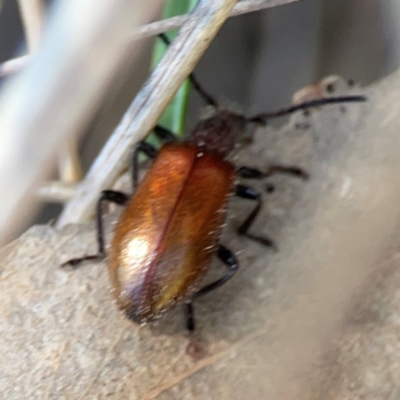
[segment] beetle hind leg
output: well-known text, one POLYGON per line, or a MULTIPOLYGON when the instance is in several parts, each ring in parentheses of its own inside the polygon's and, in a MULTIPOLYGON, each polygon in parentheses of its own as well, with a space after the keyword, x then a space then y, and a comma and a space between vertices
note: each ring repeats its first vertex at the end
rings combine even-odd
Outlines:
POLYGON ((121 192, 109 190, 106 190, 101 193, 97 203, 96 215, 97 231, 98 253, 94 255, 84 256, 84 257, 72 259, 62 264, 62 267, 70 266, 76 268, 81 265, 85 261, 95 261, 104 259, 106 255, 105 251, 104 238, 103 220, 104 208, 104 202, 107 201, 115 203, 121 205, 125 205, 127 202, 129 197, 125 194, 121 192))
POLYGON ((192 301, 191 300, 189 301, 184 303, 183 306, 184 315, 187 331, 191 334, 194 332, 195 328, 194 309, 192 301))
POLYGON ((228 273, 221 278, 216 281, 211 283, 200 289, 194 294, 193 298, 195 299, 216 289, 223 285, 232 278, 239 268, 239 264, 237 259, 235 255, 228 249, 224 245, 219 245, 217 253, 218 258, 226 265, 228 269, 228 273))
POLYGON ((235 255, 228 249, 224 245, 219 245, 217 253, 218 258, 227 266, 228 272, 224 276, 217 280, 207 285, 200 289, 193 295, 192 299, 184 304, 184 311, 186 326, 190 334, 194 333, 195 327, 195 323, 193 301, 194 300, 222 286, 232 278, 239 268, 239 264, 237 259, 235 255))
POLYGON ((103 259, 105 257, 104 256, 100 254, 95 254, 97 255, 91 255, 78 258, 71 259, 61 265, 62 268, 67 267, 78 268, 83 262, 88 261, 99 261, 103 259))

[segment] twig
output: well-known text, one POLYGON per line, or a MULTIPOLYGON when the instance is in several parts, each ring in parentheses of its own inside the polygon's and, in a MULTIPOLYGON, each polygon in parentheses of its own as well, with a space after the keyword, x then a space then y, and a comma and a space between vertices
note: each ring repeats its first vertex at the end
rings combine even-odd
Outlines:
POLYGON ((29 55, 25 55, 23 56, 17 57, 4 62, 0 64, 0 77, 2 77, 15 73, 19 71, 27 64, 31 57, 29 55))
POLYGON ((0 100, 0 130, 2 137, 2 143, 0 147, 0 187, 7 191, 7 196, 1 197, 0 210, 0 244, 10 239, 16 228, 28 215, 34 206, 28 195, 29 190, 45 175, 56 153, 62 146, 66 138, 79 132, 85 125, 101 100, 116 72, 129 55, 137 49, 131 49, 127 52, 129 32, 133 25, 143 24, 152 17, 159 2, 133 2, 129 0, 69 0, 65 2, 58 2, 48 29, 39 49, 28 66, 4 86, 0 100), (98 54, 102 54, 102 62, 98 63, 98 54))
MULTIPOLYGON (((134 29, 131 37, 136 40, 151 36, 154 36, 172 29, 178 28, 185 24, 190 17, 190 15, 182 15, 163 20, 154 22, 134 29)), ((239 1, 229 14, 228 18, 245 14, 290 3, 301 0, 242 0, 244 1, 239 1)))
POLYGON ((76 191, 78 184, 70 182, 54 181, 43 183, 36 191, 36 193, 40 200, 48 202, 64 203, 70 200, 74 195, 76 191))
POLYGON ((58 171, 59 177, 61 181, 68 182, 80 182, 83 176, 81 162, 79 156, 78 143, 78 139, 75 135, 71 135, 73 136, 68 137, 64 147, 61 151, 58 158, 58 171))
MULTIPOLYGON (((131 38, 135 40, 157 35, 164 32, 181 27, 190 17, 189 15, 182 15, 155 22, 135 28, 132 33, 131 38)), ((229 15, 229 17, 232 17, 244 14, 291 3, 296 2, 301 0, 243 0, 236 5, 229 15)), ((10 60, 0 64, 0 77, 16 72, 28 62, 29 57, 25 56, 10 60)))
POLYGON ((111 186, 127 163, 134 143, 145 137, 155 124, 170 100, 184 80, 192 70, 227 17, 235 4, 236 0, 203 0, 197 6, 181 30, 179 34, 138 95, 131 104, 119 124, 95 161, 71 202, 67 204, 58 221, 58 226, 79 222, 86 220, 92 215, 97 196, 104 189, 111 186))

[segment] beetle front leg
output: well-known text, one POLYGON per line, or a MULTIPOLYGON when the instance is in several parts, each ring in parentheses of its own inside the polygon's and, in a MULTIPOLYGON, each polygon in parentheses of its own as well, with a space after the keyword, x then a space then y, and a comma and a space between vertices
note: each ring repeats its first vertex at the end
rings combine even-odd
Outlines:
MULTIPOLYGON (((140 152, 144 154, 148 157, 154 159, 157 154, 157 149, 149 143, 143 141, 136 144, 133 151, 132 158, 132 175, 133 189, 135 190, 138 186, 138 174, 139 168, 138 169, 139 159, 140 152)), ((173 142, 178 141, 176 137, 172 132, 165 128, 157 124, 153 129, 154 132, 159 139, 164 142, 173 142)))
POLYGON ((262 201, 260 193, 253 189, 249 187, 241 185, 236 185, 235 195, 242 198, 252 200, 257 202, 257 204, 253 210, 245 220, 240 226, 238 230, 238 234, 245 236, 250 239, 258 242, 265 246, 267 246, 277 250, 277 248, 273 240, 267 237, 263 237, 252 234, 248 232, 255 220, 261 209, 262 205, 262 201))
POLYGON ((156 135, 161 141, 166 142, 174 142, 178 141, 177 137, 174 133, 167 129, 159 125, 156 125, 153 130, 156 135))
POLYGON ((200 289, 193 295, 192 299, 184 304, 184 312, 186 324, 189 333, 193 333, 195 329, 195 323, 193 301, 198 298, 220 287, 230 280, 239 269, 239 264, 235 255, 228 249, 224 245, 219 245, 217 253, 218 258, 226 265, 228 269, 228 273, 219 279, 207 285, 200 289))
POLYGON ((103 223, 104 203, 106 201, 112 202, 121 205, 125 205, 127 202, 129 197, 125 194, 117 191, 105 190, 101 194, 98 200, 97 205, 96 213, 97 233, 98 249, 98 253, 94 255, 91 255, 79 258, 72 259, 62 264, 62 267, 69 266, 76 267, 85 261, 92 260, 96 261, 104 259, 106 255, 105 252, 103 223))
POLYGON ((140 142, 135 145, 132 156, 132 176, 133 188, 135 191, 138 185, 138 173, 139 169, 138 167, 139 161, 139 157, 140 153, 142 153, 146 155, 150 158, 155 158, 157 154, 157 152, 156 148, 149 144, 145 142, 140 142))

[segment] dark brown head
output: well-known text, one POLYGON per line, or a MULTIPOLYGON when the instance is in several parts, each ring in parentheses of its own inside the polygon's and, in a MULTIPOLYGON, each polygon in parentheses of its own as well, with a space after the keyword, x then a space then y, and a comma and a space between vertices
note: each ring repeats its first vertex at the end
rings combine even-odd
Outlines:
POLYGON ((246 125, 246 118, 242 115, 222 109, 216 109, 215 114, 211 117, 200 121, 195 127, 186 141, 197 146, 200 149, 204 149, 204 151, 210 151, 219 153, 223 157, 227 156, 235 147, 236 144, 243 136, 246 125))

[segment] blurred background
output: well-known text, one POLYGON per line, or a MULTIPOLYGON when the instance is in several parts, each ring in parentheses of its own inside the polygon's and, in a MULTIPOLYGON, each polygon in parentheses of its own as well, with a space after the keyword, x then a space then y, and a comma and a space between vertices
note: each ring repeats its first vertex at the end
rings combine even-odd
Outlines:
MULTIPOLYGON (((195 72, 204 86, 226 104, 233 104, 248 112, 270 111, 288 105, 295 91, 330 74, 338 74, 364 84, 377 80, 395 70, 399 66, 400 2, 393 0, 379 2, 374 0, 304 0, 303 1, 229 19, 198 65, 195 72)), ((148 75, 154 38, 146 40, 139 63, 128 73, 119 77, 101 108, 93 119, 87 132, 81 137, 80 148, 84 172, 89 167, 148 75)), ((3 0, 0 16, 0 63, 24 52, 24 37, 18 4, 15 0, 3 0)), ((27 226, 21 227, 20 234, 30 225, 48 222, 56 217, 61 209, 60 205, 46 204, 27 226)), ((193 93, 190 97, 186 131, 194 124, 198 116, 199 109, 204 103, 193 93)), ((52 1, 47 1, 47 6, 51 5, 52 1)))

